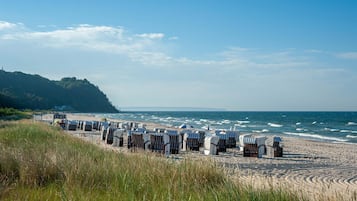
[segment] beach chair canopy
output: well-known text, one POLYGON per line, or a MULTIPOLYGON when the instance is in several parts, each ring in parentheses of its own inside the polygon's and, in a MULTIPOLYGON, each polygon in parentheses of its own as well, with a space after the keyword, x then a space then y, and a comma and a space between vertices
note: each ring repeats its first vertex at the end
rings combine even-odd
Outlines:
POLYGON ((191 128, 195 128, 191 125, 187 124, 181 124, 179 127, 179 128, 184 129, 191 128))
POLYGON ((273 141, 274 142, 282 142, 282 141, 281 137, 277 136, 274 136, 273 141))

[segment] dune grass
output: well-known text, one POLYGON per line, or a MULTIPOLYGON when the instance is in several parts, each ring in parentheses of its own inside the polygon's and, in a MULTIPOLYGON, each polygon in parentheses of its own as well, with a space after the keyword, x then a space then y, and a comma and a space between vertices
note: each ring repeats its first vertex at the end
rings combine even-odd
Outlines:
POLYGON ((126 155, 104 150, 96 146, 72 137, 58 129, 44 124, 27 121, 16 121, 14 122, 0 122, 0 200, 154 200, 254 200, 258 201, 281 200, 302 200, 301 196, 281 189, 257 190, 245 185, 232 182, 212 161, 177 161, 153 155, 135 154, 126 155))

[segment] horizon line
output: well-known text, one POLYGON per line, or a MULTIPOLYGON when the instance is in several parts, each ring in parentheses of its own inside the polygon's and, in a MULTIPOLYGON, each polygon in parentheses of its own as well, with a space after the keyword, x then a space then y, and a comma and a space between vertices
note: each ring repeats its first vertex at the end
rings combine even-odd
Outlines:
POLYGON ((120 112, 182 112, 213 112, 357 112, 356 110, 290 110, 273 110, 253 110, 255 109, 250 110, 246 110, 242 109, 242 110, 235 109, 215 108, 211 108, 191 107, 122 107, 118 108, 120 112))

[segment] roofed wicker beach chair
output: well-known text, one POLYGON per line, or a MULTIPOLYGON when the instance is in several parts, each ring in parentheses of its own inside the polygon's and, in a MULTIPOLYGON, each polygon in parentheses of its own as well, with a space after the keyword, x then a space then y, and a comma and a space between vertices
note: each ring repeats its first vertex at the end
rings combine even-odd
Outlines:
POLYGON ((86 131, 92 131, 92 122, 88 121, 84 121, 83 126, 83 130, 86 131))
POLYGON ((205 137, 204 148, 204 154, 207 155, 218 155, 218 147, 219 137, 215 135, 211 136, 207 136, 205 137))
POLYGON ((282 138, 277 136, 274 136, 273 139, 273 143, 274 157, 283 157, 283 149, 282 145, 281 141, 282 143, 282 138))
POLYGON ((119 129, 119 128, 115 130, 113 134, 113 142, 112 146, 115 147, 123 147, 124 145, 124 140, 125 130, 123 129, 119 129))
POLYGON ((244 141, 239 143, 243 143, 243 156, 246 157, 256 157, 261 158, 263 154, 264 156, 266 153, 266 147, 265 142, 267 138, 264 136, 255 136, 247 135, 249 136, 244 136, 242 139, 242 141, 244 141))
POLYGON ((188 150, 199 151, 200 143, 200 134, 198 133, 186 133, 184 134, 183 145, 183 150, 186 151, 188 150))

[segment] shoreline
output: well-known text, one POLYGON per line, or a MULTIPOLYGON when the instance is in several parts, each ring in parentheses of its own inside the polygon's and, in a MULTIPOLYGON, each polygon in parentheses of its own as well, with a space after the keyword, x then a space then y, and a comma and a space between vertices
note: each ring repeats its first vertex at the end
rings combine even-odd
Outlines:
MULTIPOLYGON (((331 143, 336 144, 334 143, 351 144, 357 144, 357 142, 351 142, 347 140, 340 139, 336 140, 331 140, 336 137, 323 137, 321 138, 319 134, 313 134, 318 136, 319 137, 307 136, 312 134, 298 133, 301 135, 287 134, 286 133, 286 132, 282 133, 266 132, 257 132, 251 131, 253 132, 241 132, 241 134, 250 133, 256 135, 271 136, 275 135, 284 137, 284 138, 288 137, 306 140, 314 141, 318 142, 331 143)), ((161 124, 156 122, 152 122, 136 120, 115 119, 106 117, 106 119, 107 118, 113 121, 128 122, 133 121, 146 124, 154 124, 160 127, 166 127, 170 128, 177 129, 175 126, 168 124, 161 124)), ((98 114, 93 114, 77 113, 80 116, 87 116, 94 115, 97 119, 104 118, 105 116, 106 115, 98 114)), ((136 111, 139 113, 142 111, 136 111)), ((201 128, 196 128, 199 129, 203 129, 201 128)), ((76 115, 76 113, 72 114, 76 115)), ((177 111, 180 112, 182 111, 177 111)), ((212 111, 207 111, 210 112, 212 111)))
MULTIPOLYGON (((170 155, 176 158, 181 159, 197 160, 203 158, 212 159, 221 168, 225 171, 228 177, 234 181, 242 181, 256 188, 284 187, 294 191, 301 191, 314 200, 321 200, 321 196, 336 197, 337 200, 350 200, 357 192, 357 148, 356 143, 335 143, 318 141, 289 136, 282 136, 284 148, 284 157, 280 158, 271 157, 270 151, 272 147, 268 146, 268 155, 261 158, 257 158, 243 157, 241 153, 236 149, 227 149, 226 153, 220 153, 216 156, 205 156, 202 152, 192 151, 184 152, 180 154, 170 155)), ((99 138, 100 135, 93 132, 92 134, 80 130, 67 132, 72 135, 95 144, 109 150, 114 150, 129 154, 130 151, 125 147, 116 148, 105 144, 99 138)), ((95 115, 71 114, 66 117, 70 120, 100 120, 101 118, 95 115)), ((136 122, 145 123, 148 129, 155 127, 168 128, 163 125, 147 122, 136 121, 136 122)), ((268 139, 266 144, 272 144, 272 134, 267 134, 268 139)), ((115 119, 116 123, 122 120, 115 119)))
MULTIPOLYGON (((301 115, 296 116, 287 114, 290 112, 248 112, 246 115, 245 112, 238 112, 237 116, 238 120, 228 119, 219 119, 207 117, 200 115, 196 118, 189 113, 187 118, 181 118, 181 115, 176 115, 182 111, 174 111, 164 112, 164 116, 159 113, 163 111, 151 112, 144 112, 137 111, 132 115, 130 113, 121 115, 115 114, 97 114, 95 115, 111 118, 125 119, 127 121, 155 122, 155 123, 167 126, 178 126, 184 123, 192 124, 195 128, 204 129, 208 126, 217 129, 222 129, 226 130, 233 127, 244 133, 250 133, 266 135, 276 135, 297 137, 302 139, 319 141, 333 143, 343 142, 350 143, 357 143, 357 132, 354 112, 340 112, 343 113, 347 113, 350 118, 344 119, 343 123, 333 115, 331 115, 337 112, 332 112, 323 120, 319 119, 320 116, 314 114, 315 112, 294 112, 294 114, 307 113, 307 120, 304 121, 305 116, 301 115), (267 119, 265 114, 273 113, 273 119, 267 119), (335 126, 336 120, 341 123, 335 126), (285 120, 286 116, 290 119, 285 120), (142 116, 135 114, 141 114, 142 116)), ((316 112, 316 114, 320 113, 323 115, 330 112, 316 112)))

